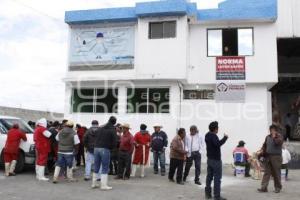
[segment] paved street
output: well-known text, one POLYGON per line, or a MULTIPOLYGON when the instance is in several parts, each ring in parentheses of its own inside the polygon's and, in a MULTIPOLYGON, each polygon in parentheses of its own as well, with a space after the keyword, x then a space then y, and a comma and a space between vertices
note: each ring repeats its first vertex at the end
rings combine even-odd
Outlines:
MULTIPOLYGON (((135 200, 158 200, 162 199, 167 200, 174 200, 179 199, 181 200, 204 199, 204 186, 197 186, 193 184, 192 177, 186 185, 182 186, 168 182, 167 177, 162 177, 158 175, 153 175, 151 169, 148 169, 148 175, 146 179, 136 178, 126 181, 117 181, 110 178, 110 185, 114 187, 112 191, 101 191, 97 189, 92 190, 89 183, 80 178, 80 182, 74 183, 61 182, 56 185, 46 182, 39 182, 34 179, 34 174, 32 170, 30 170, 16 177, 4 178, 2 169, 0 172, 0 200, 63 200, 70 199, 74 200, 89 199, 100 199, 117 200, 121 199, 128 200, 130 199, 135 200)), ((252 200, 256 199, 273 200, 278 199, 298 200, 300 195, 300 175, 299 171, 291 171, 290 176, 291 180, 285 183, 283 192, 279 194, 273 193, 273 182, 271 182, 270 192, 266 194, 260 194, 256 192, 256 190, 261 182, 250 179, 242 179, 236 178, 230 175, 231 169, 227 167, 224 171, 223 186, 223 195, 229 199, 238 200, 252 200)), ((82 170, 78 170, 75 174, 77 177, 82 175, 82 170)), ((205 176, 203 172, 202 181, 205 176)))

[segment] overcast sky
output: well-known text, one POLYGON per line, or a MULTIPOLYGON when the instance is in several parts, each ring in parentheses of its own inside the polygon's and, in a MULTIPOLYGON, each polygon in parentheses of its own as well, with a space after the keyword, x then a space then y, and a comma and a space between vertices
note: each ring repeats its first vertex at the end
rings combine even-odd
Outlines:
MULTIPOLYGON (((26 108, 38 110, 54 111, 63 112, 64 108, 64 84, 62 80, 65 75, 67 67, 67 37, 68 31, 67 26, 64 22, 64 13, 66 10, 91 9, 113 7, 134 6, 135 2, 150 1, 148 0, 0 0, 0 84, 1 88, 0 101, 0 106, 5 106, 26 108)), ((198 3, 198 8, 215 8, 221 0, 191 0, 198 3)))

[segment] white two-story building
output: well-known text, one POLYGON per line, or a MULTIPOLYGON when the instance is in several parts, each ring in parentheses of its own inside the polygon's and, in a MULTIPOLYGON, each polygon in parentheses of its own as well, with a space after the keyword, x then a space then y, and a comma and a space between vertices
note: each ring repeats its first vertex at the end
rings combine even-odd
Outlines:
POLYGON ((197 125, 201 133, 205 134, 208 130, 208 124, 215 120, 219 121, 220 131, 220 137, 225 133, 231 137, 223 148, 223 157, 226 162, 232 162, 232 150, 237 144, 239 140, 244 140, 251 153, 259 149, 268 131, 268 127, 272 122, 272 96, 270 90, 278 81, 277 46, 277 39, 278 29, 277 25, 278 11, 277 0, 228 0, 221 3, 217 9, 198 10, 196 3, 184 0, 163 0, 141 3, 137 3, 135 7, 112 8, 91 10, 71 11, 66 12, 65 20, 70 30, 68 71, 65 79, 66 87, 65 117, 88 126, 93 119, 98 119, 102 124, 106 122, 109 116, 113 115, 117 117, 119 122, 131 124, 133 133, 139 130, 139 125, 143 123, 147 124, 149 131, 153 131, 152 127, 153 123, 160 123, 170 140, 176 135, 176 129, 182 127, 188 130, 191 125, 197 125), (238 71, 242 76, 237 80, 229 78, 236 71, 227 71, 224 78, 217 77, 218 59, 224 59, 225 64, 237 58, 243 60, 243 68, 238 71))

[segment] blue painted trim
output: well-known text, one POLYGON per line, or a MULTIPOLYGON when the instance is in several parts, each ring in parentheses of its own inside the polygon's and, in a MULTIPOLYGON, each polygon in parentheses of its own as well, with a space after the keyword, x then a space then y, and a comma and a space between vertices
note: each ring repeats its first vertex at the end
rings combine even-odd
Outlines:
POLYGON ((232 21, 237 20, 241 21, 246 20, 274 21, 277 19, 277 0, 227 0, 227 1, 220 3, 218 9, 213 9, 199 10, 197 17, 199 21, 232 21))
POLYGON ((69 11, 65 12, 65 22, 68 24, 83 24, 90 23, 113 22, 129 22, 136 21, 140 17, 170 16, 195 16, 199 22, 204 21, 234 21, 236 20, 241 21, 246 20, 269 21, 275 21, 277 18, 277 0, 228 0, 219 4, 218 9, 209 9, 197 10, 197 4, 188 2, 185 0, 162 0, 153 2, 137 3, 135 7, 112 8, 104 9, 69 11))

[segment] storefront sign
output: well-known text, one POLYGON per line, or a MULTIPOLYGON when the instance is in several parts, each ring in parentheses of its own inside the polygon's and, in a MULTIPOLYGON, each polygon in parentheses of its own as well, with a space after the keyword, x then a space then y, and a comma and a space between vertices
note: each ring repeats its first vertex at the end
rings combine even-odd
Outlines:
POLYGON ((219 80, 245 80, 246 75, 245 74, 245 57, 217 57, 217 72, 216 79, 219 80))
POLYGON ((245 82, 246 78, 245 67, 245 57, 217 57, 216 60, 216 101, 221 103, 222 102, 241 102, 239 103, 245 102, 245 96, 246 86, 245 82))
POLYGON ((185 90, 183 91, 184 97, 184 99, 187 100, 204 99, 205 101, 205 99, 209 100, 214 99, 214 90, 185 90))

